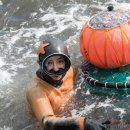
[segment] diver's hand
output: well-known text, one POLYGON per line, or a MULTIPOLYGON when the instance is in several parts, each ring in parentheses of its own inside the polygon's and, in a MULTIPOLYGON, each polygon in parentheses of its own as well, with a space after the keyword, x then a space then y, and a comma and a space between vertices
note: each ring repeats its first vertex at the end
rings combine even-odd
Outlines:
POLYGON ((96 122, 98 121, 93 120, 90 118, 85 118, 84 123, 84 130, 107 130, 107 127, 105 127, 111 123, 109 120, 108 120, 102 123, 96 122))

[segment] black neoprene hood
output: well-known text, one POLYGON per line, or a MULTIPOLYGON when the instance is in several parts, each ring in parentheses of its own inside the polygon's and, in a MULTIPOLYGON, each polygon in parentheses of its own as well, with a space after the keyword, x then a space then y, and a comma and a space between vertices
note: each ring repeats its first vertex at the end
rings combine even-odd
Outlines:
POLYGON ((71 65, 70 59, 68 53, 67 47, 65 46, 64 42, 63 42, 60 40, 53 37, 46 35, 48 36, 41 36, 40 40, 42 43, 43 44, 49 43, 48 44, 44 49, 43 47, 43 51, 45 51, 45 53, 43 54, 40 53, 39 56, 39 63, 42 69, 47 73, 48 73, 45 67, 45 63, 48 58, 52 56, 57 55, 63 56, 63 57, 65 61, 65 68, 64 73, 66 73, 69 69, 71 65))

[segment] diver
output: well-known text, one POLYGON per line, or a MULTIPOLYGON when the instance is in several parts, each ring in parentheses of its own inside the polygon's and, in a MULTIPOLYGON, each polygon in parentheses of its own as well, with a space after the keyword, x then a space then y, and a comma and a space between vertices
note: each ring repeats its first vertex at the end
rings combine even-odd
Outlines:
POLYGON ((60 117, 56 116, 57 111, 60 110, 61 106, 64 104, 66 104, 73 95, 74 87, 74 79, 76 74, 76 70, 71 64, 70 57, 69 57, 67 48, 62 41, 51 36, 46 35, 41 37, 41 43, 37 49, 38 58, 38 62, 40 67, 37 71, 35 76, 32 79, 32 80, 27 89, 27 94, 26 92, 28 102, 36 119, 40 122, 44 130, 107 130, 106 124, 110 124, 110 122, 108 121, 101 123, 98 122, 86 117, 60 117))

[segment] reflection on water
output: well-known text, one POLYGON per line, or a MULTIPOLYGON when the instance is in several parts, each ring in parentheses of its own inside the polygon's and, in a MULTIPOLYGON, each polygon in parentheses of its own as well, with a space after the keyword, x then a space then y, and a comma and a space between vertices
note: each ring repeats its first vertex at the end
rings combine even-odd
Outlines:
MULTIPOLYGON (((51 0, 29 0, 25 1, 19 0, 1 0, 0 3, 0 44, 0 109, 0 130, 28 130, 32 129, 39 130, 41 129, 36 121, 29 112, 27 105, 25 93, 26 85, 30 80, 32 76, 38 68, 38 66, 36 62, 37 58, 35 51, 36 43, 38 43, 38 39, 41 34, 49 34, 53 35, 62 40, 68 45, 71 58, 73 63, 77 65, 81 64, 83 59, 81 56, 79 49, 79 35, 82 27, 89 18, 91 16, 96 13, 101 11, 106 10, 107 5, 111 2, 116 6, 115 8, 126 8, 130 6, 129 0, 122 0, 118 1, 114 0, 111 1, 107 0, 97 0, 93 1, 89 0, 59 0, 55 1, 51 0)), ((78 78, 77 83, 77 97, 76 99, 80 100, 79 102, 73 101, 75 105, 69 111, 71 115, 90 115, 96 117, 113 118, 120 119, 127 119, 129 114, 129 92, 124 91, 121 95, 119 91, 115 92, 114 90, 100 89, 93 88, 85 84, 86 83, 81 84, 83 79, 78 78)))

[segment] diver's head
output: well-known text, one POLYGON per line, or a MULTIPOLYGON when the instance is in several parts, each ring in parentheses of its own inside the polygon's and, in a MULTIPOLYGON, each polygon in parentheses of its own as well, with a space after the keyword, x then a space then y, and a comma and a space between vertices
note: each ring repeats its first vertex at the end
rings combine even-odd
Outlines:
POLYGON ((67 48, 61 40, 57 39, 47 35, 48 36, 42 36, 41 39, 41 43, 37 49, 38 57, 38 62, 40 66, 43 71, 44 72, 48 75, 55 80, 60 80, 65 74, 69 69, 71 65, 70 59, 68 55, 68 51, 67 48))

